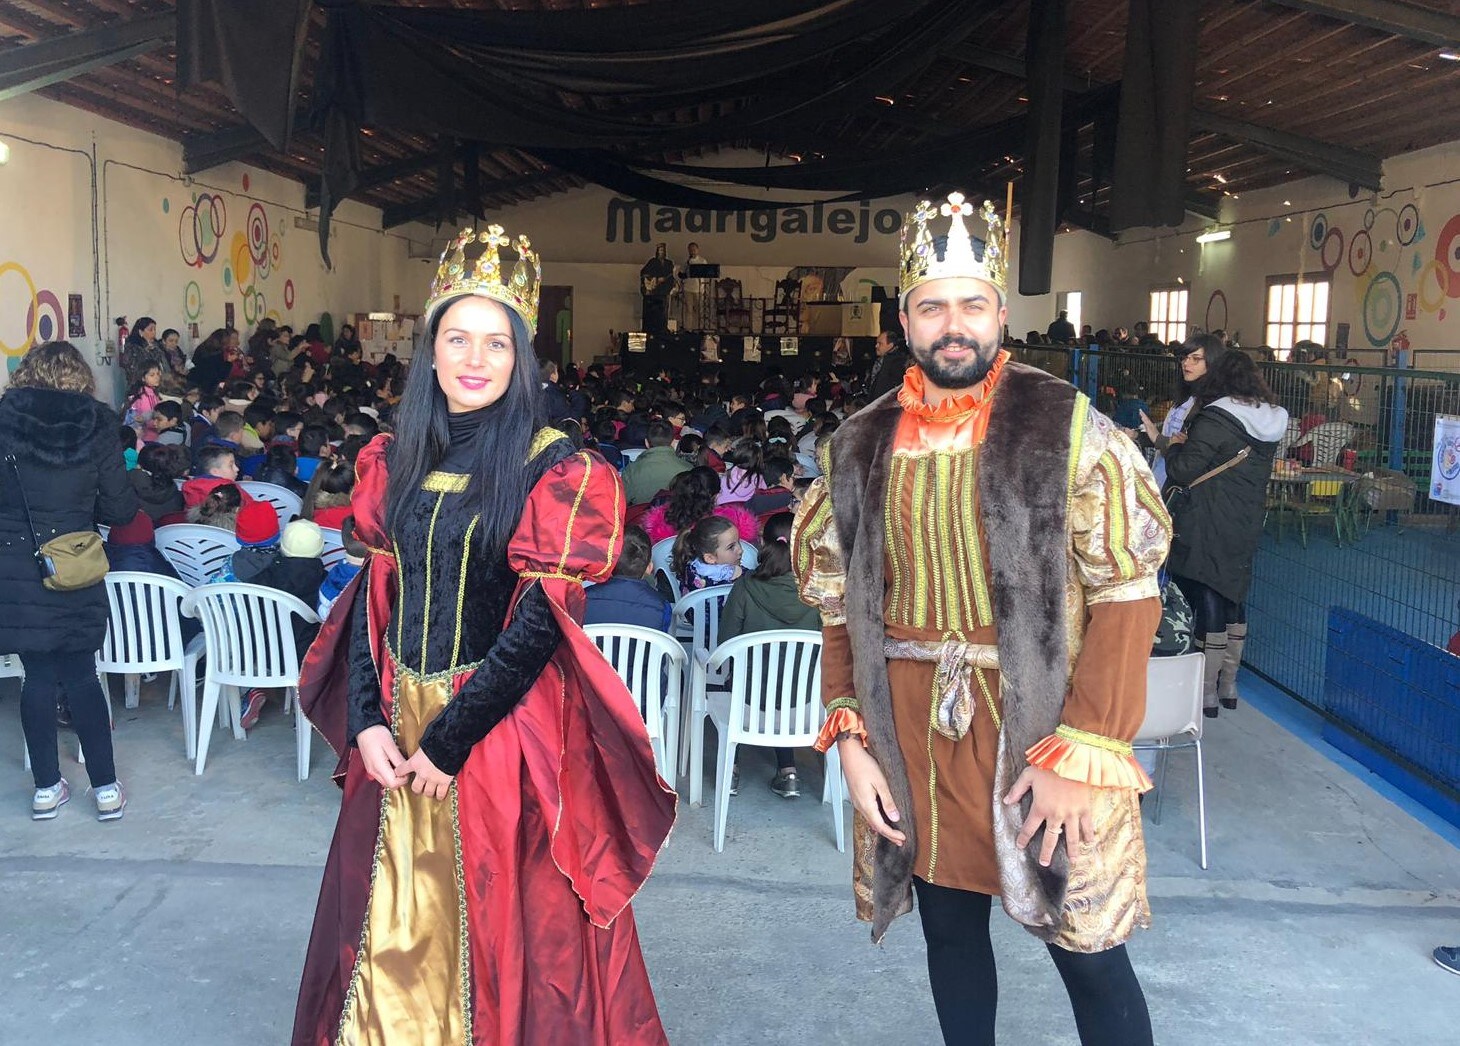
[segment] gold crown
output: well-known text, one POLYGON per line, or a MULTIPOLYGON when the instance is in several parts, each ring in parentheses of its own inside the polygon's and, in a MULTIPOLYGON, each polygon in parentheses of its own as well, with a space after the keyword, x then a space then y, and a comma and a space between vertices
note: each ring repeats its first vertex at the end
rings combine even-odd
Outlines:
POLYGON ((541 262, 526 236, 521 234, 513 242, 500 225, 492 224, 480 232, 470 228, 461 231, 447 246, 441 257, 437 274, 432 283, 425 311, 425 323, 428 329, 438 309, 449 299, 466 294, 482 296, 495 300, 516 312, 526 325, 529 335, 536 334, 541 282, 541 262), (517 259, 509 278, 505 269, 501 255, 504 247, 517 259), (467 249, 475 242, 485 246, 473 261, 467 259, 467 249))
POLYGON ((900 293, 904 297, 913 288, 925 282, 948 277, 974 277, 996 286, 1002 298, 1007 293, 1006 223, 998 216, 991 201, 985 200, 979 211, 988 229, 987 239, 976 239, 963 222, 965 218, 975 213, 975 209, 960 192, 952 192, 939 208, 926 200, 920 202, 903 224, 901 234, 900 293), (940 214, 950 219, 947 234, 935 238, 928 223, 940 214))

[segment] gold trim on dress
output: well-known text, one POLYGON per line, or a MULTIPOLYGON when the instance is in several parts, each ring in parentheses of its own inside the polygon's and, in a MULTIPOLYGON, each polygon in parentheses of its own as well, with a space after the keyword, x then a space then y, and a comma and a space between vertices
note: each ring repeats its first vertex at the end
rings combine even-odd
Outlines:
POLYGON ((528 460, 530 461, 548 448, 555 442, 569 438, 562 431, 550 426, 546 426, 537 430, 530 445, 528 460))
POLYGON ((462 494, 469 488, 470 474, 439 471, 431 471, 422 482, 421 490, 439 494, 462 494))

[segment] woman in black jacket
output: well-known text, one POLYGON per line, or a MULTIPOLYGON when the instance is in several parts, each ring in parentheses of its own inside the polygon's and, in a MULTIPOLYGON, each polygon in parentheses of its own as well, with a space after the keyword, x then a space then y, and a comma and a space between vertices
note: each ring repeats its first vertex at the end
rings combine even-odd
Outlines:
POLYGON ((1288 417, 1246 353, 1228 350, 1196 384, 1194 414, 1185 431, 1172 436, 1165 454, 1168 487, 1190 488, 1170 498, 1174 532, 1168 564, 1172 577, 1193 608, 1195 641, 1205 654, 1204 713, 1215 718, 1221 705, 1231 709, 1237 706, 1236 679, 1247 631, 1244 603, 1265 515, 1266 490, 1277 445, 1286 432, 1288 417))
POLYGON ((112 526, 130 523, 140 505, 124 469, 116 414, 94 399, 95 381, 86 361, 69 342, 51 342, 30 350, 10 379, 10 387, 0 399, 0 450, 6 457, 0 475, 0 651, 20 654, 26 673, 21 696, 23 726, 36 786, 32 816, 38 820, 53 818, 69 797, 68 785, 60 773, 57 745, 57 689, 66 693, 102 821, 120 818, 126 802, 115 774, 108 703, 95 674, 93 655, 103 642, 109 609, 104 584, 65 593, 44 587, 22 501, 23 491, 42 545, 60 534, 91 530, 97 522, 112 526))

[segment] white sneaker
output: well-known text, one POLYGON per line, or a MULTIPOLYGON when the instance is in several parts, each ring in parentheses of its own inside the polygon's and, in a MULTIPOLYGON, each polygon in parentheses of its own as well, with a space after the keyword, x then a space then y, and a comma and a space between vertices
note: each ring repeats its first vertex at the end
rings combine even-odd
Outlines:
POLYGON ((111 784, 95 790, 95 796, 97 808, 97 817, 99 821, 109 821, 119 819, 123 816, 126 804, 125 794, 118 781, 111 784))
POLYGON ((46 820, 53 819, 58 815, 60 807, 70 799, 68 782, 62 777, 54 786, 35 790, 32 809, 32 820, 46 820))

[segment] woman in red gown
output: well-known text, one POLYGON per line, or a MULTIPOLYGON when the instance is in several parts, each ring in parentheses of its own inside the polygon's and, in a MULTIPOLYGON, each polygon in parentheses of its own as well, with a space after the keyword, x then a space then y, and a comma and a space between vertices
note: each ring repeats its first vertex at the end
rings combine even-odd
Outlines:
POLYGON ((499 226, 461 233, 446 250, 423 319, 424 335, 396 413, 396 436, 379 436, 359 455, 354 500, 355 531, 372 555, 307 656, 300 690, 304 708, 341 757, 342 807, 326 868, 298 1000, 293 1043, 398 1046, 652 1046, 665 1042, 629 907, 673 825, 675 793, 658 778, 638 705, 582 630, 583 582, 608 579, 621 548, 624 498, 616 471, 540 423, 537 363, 531 351, 541 270, 525 236, 511 244, 499 226), (517 256, 509 276, 503 255, 517 256))

